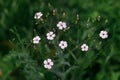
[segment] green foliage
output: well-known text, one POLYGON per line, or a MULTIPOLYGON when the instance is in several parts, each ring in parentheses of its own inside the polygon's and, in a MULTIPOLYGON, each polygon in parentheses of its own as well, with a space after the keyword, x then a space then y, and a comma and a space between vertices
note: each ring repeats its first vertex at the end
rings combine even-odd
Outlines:
POLYGON ((120 21, 119 23, 120 15, 120 9, 119 0, 113 1, 115 0, 68 0, 70 1, 64 0, 65 1, 57 0, 29 0, 12 0, 14 1, 8 0, 0 0, 0 57, 0 79, 3 80, 120 80, 120 50, 119 52, 120 39, 119 35, 120 29, 120 21), (63 31, 57 31, 56 24, 61 20, 66 21, 69 28, 63 31), (46 58, 50 58, 53 60, 54 64, 53 68, 50 70, 45 69, 43 62, 46 58), (54 41, 48 41, 46 38, 46 33, 52 30, 55 31, 56 35, 57 35, 54 41), (103 40, 99 38, 99 32, 102 30, 107 30, 109 34, 109 39, 103 40), (43 14, 43 21, 34 21, 34 14, 40 10, 43 14), (61 50, 58 45, 60 40, 66 40, 68 43, 68 48, 64 50, 61 50), (36 45, 32 44, 31 40, 32 40, 35 35, 39 35, 42 39, 40 44, 36 45), (87 43, 89 46, 89 52, 81 52, 80 47, 83 43, 87 43), (54 10, 57 12, 53 13, 53 11, 54 10))

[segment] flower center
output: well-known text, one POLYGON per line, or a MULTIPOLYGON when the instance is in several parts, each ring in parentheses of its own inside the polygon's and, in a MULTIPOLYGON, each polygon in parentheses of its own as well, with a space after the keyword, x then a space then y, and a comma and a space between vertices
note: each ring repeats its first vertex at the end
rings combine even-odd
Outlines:
POLYGON ((60 25, 63 27, 63 24, 60 25))
POLYGON ((105 35, 104 32, 103 35, 105 35))
POLYGON ((61 45, 64 46, 64 44, 61 45))
POLYGON ((47 64, 48 65, 50 65, 49 61, 47 64))
POLYGON ((52 34, 49 36, 52 37, 52 34))
POLYGON ((39 41, 37 38, 36 41, 39 41))
POLYGON ((83 48, 85 49, 87 47, 84 46, 83 48))

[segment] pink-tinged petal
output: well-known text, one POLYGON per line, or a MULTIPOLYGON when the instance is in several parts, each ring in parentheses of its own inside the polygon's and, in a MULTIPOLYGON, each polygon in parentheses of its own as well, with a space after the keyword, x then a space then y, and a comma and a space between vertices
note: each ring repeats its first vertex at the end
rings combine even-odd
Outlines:
POLYGON ((52 31, 48 33, 51 35, 54 33, 52 31))
POLYGON ((53 34, 52 37, 55 37, 55 34, 53 34))
POLYGON ((61 30, 64 28, 61 26, 57 27, 61 30))
POLYGON ((46 67, 49 69, 51 69, 52 68, 50 64, 49 66, 46 67))
POLYGON ((45 35, 49 36, 51 34, 48 33, 45 35))
POLYGON ((102 33, 104 33, 104 31, 99 32, 102 33))
POLYGON ((37 12, 34 17, 36 19, 40 19, 43 14, 41 12, 37 12))
POLYGON ((50 64, 52 67, 54 63, 52 62, 50 62, 50 64))
POLYGON ((44 65, 45 68, 48 68, 48 65, 44 65))
POLYGON ((63 22, 62 26, 63 24, 63 28, 66 28, 67 26, 65 22, 63 22))
POLYGON ((83 49, 82 47, 82 51, 85 51, 84 47, 83 49))
POLYGON ((49 62, 53 61, 51 59, 47 59, 48 63, 49 62))
POLYGON ((34 44, 38 44, 40 42, 38 41, 33 41, 34 44))
POLYGON ((57 27, 59 27, 59 24, 57 24, 57 27))
POLYGON ((61 49, 64 49, 66 47, 62 46, 61 45, 61 49))
POLYGON ((106 38, 108 38, 108 35, 105 35, 106 38))
POLYGON ((44 62, 45 66, 47 63, 47 61, 45 59, 44 62))
POLYGON ((104 34, 107 34, 106 30, 105 32, 104 30, 104 34))
POLYGON ((51 37, 50 36, 50 40, 53 40, 55 38, 51 37))

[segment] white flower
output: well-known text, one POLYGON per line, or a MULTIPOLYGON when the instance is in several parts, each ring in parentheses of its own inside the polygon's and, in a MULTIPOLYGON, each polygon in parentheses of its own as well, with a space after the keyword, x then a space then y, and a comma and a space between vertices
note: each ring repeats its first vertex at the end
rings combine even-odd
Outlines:
POLYGON ((55 36, 55 35, 51 30, 48 34, 47 32, 47 36, 46 34, 48 40, 53 40, 55 36))
POLYGON ((103 39, 109 38, 108 37, 108 32, 103 30, 101 32, 100 30, 99 36, 103 39))
POLYGON ((88 51, 88 47, 89 49, 88 45, 84 44, 81 46, 81 50, 84 51, 88 51))
POLYGON ((44 67, 48 69, 51 69, 54 63, 53 62, 51 59, 46 59, 48 60, 44 60, 44 67))
POLYGON ((41 12, 37 12, 34 17, 36 19, 40 19, 43 14, 41 12))
POLYGON ((60 49, 65 49, 68 45, 66 41, 60 41, 59 46, 60 47, 62 48, 60 49))
POLYGON ((41 39, 39 36, 37 36, 33 38, 33 42, 34 44, 38 44, 41 39))
POLYGON ((57 27, 61 30, 65 29, 67 27, 66 22, 59 21, 57 25, 57 27))

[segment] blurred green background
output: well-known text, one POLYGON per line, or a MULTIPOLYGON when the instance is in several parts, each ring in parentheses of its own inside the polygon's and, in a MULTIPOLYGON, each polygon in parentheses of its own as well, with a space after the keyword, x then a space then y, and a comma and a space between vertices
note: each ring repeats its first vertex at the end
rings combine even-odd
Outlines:
MULTIPOLYGON (((9 78, 9 76, 17 74, 18 73, 13 71, 17 71, 15 69, 13 65, 13 67, 9 69, 8 67, 11 62, 9 59, 7 63, 5 63, 1 60, 6 59, 6 55, 12 54, 9 51, 13 50, 11 49, 16 49, 16 43, 12 42, 13 41, 16 39, 16 35, 14 33, 13 35, 12 29, 17 30, 17 35, 18 33, 20 37, 29 41, 34 35, 33 33, 34 27, 36 27, 34 18, 34 14, 39 11, 40 11, 44 14, 45 14, 49 11, 50 12, 55 9, 59 10, 57 11, 65 12, 69 15, 70 14, 76 14, 72 16, 67 16, 67 19, 73 20, 73 22, 76 15, 77 14, 81 15, 80 16, 80 21, 87 21, 88 18, 95 18, 99 16, 103 17, 108 22, 106 26, 107 31, 108 29, 109 35, 109 39, 105 42, 103 43, 108 47, 105 47, 105 52, 104 51, 101 53, 106 53, 107 54, 102 54, 101 58, 97 59, 99 61, 100 59, 100 64, 98 64, 98 66, 96 66, 97 64, 94 64, 98 61, 91 63, 93 67, 85 69, 86 73, 88 73, 92 72, 92 74, 81 75, 80 77, 79 70, 77 73, 75 70, 75 74, 73 78, 69 79, 69 77, 66 79, 73 80, 120 80, 120 36, 119 38, 120 32, 120 0, 62 0, 64 1, 60 0, 0 0, 0 78, 3 80, 26 80, 26 78, 24 77, 28 76, 23 73, 25 72, 21 72, 19 77, 11 78, 9 78), (103 65, 105 60, 109 60, 108 61, 105 65, 103 65), (12 70, 14 74, 8 74, 12 71, 9 70, 12 70), (97 67, 95 70, 94 69, 94 67, 95 67, 97 67), (23 78, 20 77, 22 76, 23 78), (75 77, 76 75, 76 79, 75 77)), ((53 78, 51 73, 51 75, 46 77, 50 77, 52 78, 40 79, 43 80, 58 80, 53 78)), ((32 80, 37 80, 40 78, 36 75, 37 76, 34 75, 35 78, 31 79, 32 80)), ((44 32, 44 28, 43 31, 40 33, 44 32)), ((17 58, 16 61, 14 62, 17 62, 17 58)))

